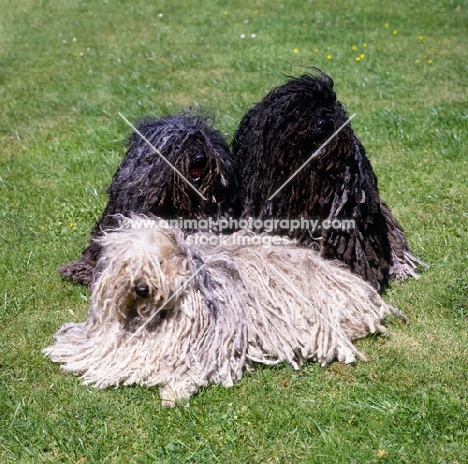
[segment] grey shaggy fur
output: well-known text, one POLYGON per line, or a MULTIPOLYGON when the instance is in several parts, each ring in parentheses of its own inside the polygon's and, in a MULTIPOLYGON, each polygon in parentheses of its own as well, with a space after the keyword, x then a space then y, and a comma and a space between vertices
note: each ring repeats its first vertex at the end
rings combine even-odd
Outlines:
POLYGON ((317 69, 315 75, 305 74, 296 78, 291 78, 284 84, 275 88, 260 102, 250 109, 242 119, 233 138, 233 152, 238 160, 242 181, 243 217, 288 219, 309 218, 322 221, 326 219, 354 219, 356 227, 349 230, 322 228, 313 232, 306 230, 295 230, 289 233, 302 245, 319 247, 323 258, 343 261, 354 272, 379 289, 393 278, 417 277, 416 268, 425 265, 411 253, 403 229, 379 195, 376 177, 363 146, 348 124, 305 166, 290 181, 273 199, 269 199, 349 118, 333 90, 333 79, 317 69))
POLYGON ((229 148, 222 135, 211 127, 211 122, 209 118, 187 113, 169 116, 159 119, 143 119, 136 128, 169 162, 191 182, 206 199, 205 200, 191 188, 185 180, 169 166, 136 131, 129 138, 127 152, 112 180, 111 184, 107 191, 109 198, 101 217, 93 227, 88 245, 79 260, 60 266, 59 273, 78 283, 91 285, 94 268, 101 252, 101 245, 95 239, 101 236, 103 231, 117 226, 116 215, 150 214, 168 219, 180 217, 198 219, 208 217, 214 218, 235 216, 239 214, 238 182, 235 164, 229 148))
MULTIPOLYGON (((394 313, 405 319, 399 312, 385 303, 373 287, 338 264, 324 260, 313 250, 299 248, 293 244, 269 248, 259 245, 240 246, 238 241, 261 243, 261 236, 237 233, 227 237, 228 242, 218 246, 189 244, 180 230, 158 228, 142 230, 129 228, 105 233, 98 241, 104 250, 99 260, 87 322, 64 324, 55 335, 55 343, 43 351, 51 360, 61 363, 64 371, 80 375, 85 384, 92 384, 99 388, 131 384, 160 385, 163 405, 171 406, 212 382, 230 387, 242 377, 243 371, 253 367, 254 363, 273 364, 287 362, 296 369, 309 359, 325 365, 335 360, 348 363, 365 358, 351 342, 370 333, 386 333, 382 321, 385 315, 394 313)), ((189 239, 205 243, 217 236, 199 233, 189 239)))

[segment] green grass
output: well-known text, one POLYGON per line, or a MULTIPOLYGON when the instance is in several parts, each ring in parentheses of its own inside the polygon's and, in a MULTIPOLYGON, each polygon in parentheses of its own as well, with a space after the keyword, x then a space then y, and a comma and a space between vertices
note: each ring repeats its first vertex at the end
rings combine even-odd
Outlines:
POLYGON ((407 1, 352 0, 348 2, 257 0, 253 2, 107 0, 72 1, 6 0, 0 21, 0 348, 0 462, 147 463, 151 462, 242 463, 457 463, 468 462, 468 159, 467 134, 468 41, 466 34, 468 2, 443 0, 407 1), (230 389, 210 385, 186 406, 162 410, 157 389, 136 387, 102 391, 82 386, 78 378, 64 374, 40 353, 63 322, 84 320, 90 303, 88 291, 61 279, 56 273, 58 265, 78 257, 105 202, 105 190, 124 153, 122 142, 130 130, 116 113, 121 112, 130 120, 173 113, 189 106, 205 108, 215 116, 217 126, 230 138, 244 112, 287 76, 301 74, 303 65, 315 65, 333 76, 339 98, 355 116, 352 125, 365 146, 378 176, 381 194, 405 228, 413 251, 431 266, 420 279, 394 283, 383 297, 411 317, 410 327, 392 320, 388 337, 371 337, 357 343, 369 360, 349 366, 334 364, 324 369, 310 363, 297 373, 287 366, 260 367, 230 389))

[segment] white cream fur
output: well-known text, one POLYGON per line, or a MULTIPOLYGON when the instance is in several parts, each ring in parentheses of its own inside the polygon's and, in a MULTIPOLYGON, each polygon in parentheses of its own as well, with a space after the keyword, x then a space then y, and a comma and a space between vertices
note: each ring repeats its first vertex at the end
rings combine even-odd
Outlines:
POLYGON ((335 360, 346 363, 365 358, 351 342, 374 332, 386 333, 382 320, 389 313, 401 314, 384 302, 374 288, 338 264, 321 259, 317 252, 292 245, 267 248, 260 246, 186 246, 183 232, 173 229, 122 229, 106 233, 101 240, 103 251, 93 289, 92 302, 87 322, 64 324, 55 335, 55 344, 43 350, 51 360, 61 363, 63 371, 79 374, 85 384, 92 384, 99 388, 131 384, 160 385, 163 405, 170 406, 194 393, 211 382, 230 387, 242 377, 243 371, 256 363, 273 364, 287 362, 296 369, 309 359, 325 365, 335 360), (149 286, 149 295, 144 299, 135 293, 135 286, 143 282, 149 286))

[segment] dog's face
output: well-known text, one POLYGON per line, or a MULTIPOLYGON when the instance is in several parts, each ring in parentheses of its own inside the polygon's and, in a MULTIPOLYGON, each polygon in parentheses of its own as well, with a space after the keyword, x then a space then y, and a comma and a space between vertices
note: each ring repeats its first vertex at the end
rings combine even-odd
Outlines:
POLYGON ((137 129, 127 141, 127 152, 118 169, 108 190, 109 194, 108 214, 152 214, 159 217, 169 218, 186 217, 203 217, 221 214, 225 215, 240 208, 238 197, 238 178, 234 158, 226 141, 220 132, 211 127, 209 119, 198 115, 182 114, 156 119, 145 119, 139 123, 137 129))
POLYGON ((107 234, 103 240, 103 256, 99 264, 100 270, 93 291, 93 307, 106 313, 111 317, 116 317, 127 326, 136 326, 142 323, 156 324, 166 317, 169 312, 175 309, 177 301, 176 293, 188 273, 187 262, 182 251, 169 231, 159 230, 123 230, 107 234))
POLYGON ((173 180, 172 187, 172 198, 177 201, 179 213, 192 214, 200 210, 207 214, 216 215, 219 208, 224 209, 226 204, 232 204, 233 209, 237 209, 237 177, 233 161, 230 157, 224 156, 229 153, 229 148, 225 143, 223 139, 213 135, 210 139, 205 132, 197 131, 188 136, 179 147, 173 162, 178 171, 182 173, 191 185, 175 173, 170 174, 173 180))
MULTIPOLYGON (((301 163, 307 159, 327 141, 348 118, 341 104, 337 101, 335 92, 333 90, 333 81, 327 76, 313 77, 306 75, 292 80, 276 89, 262 102, 276 117, 277 122, 264 136, 267 143, 273 149, 276 144, 284 145, 281 151, 281 157, 289 157, 290 165, 296 161, 301 163)), ((351 134, 345 130, 336 135, 333 142, 324 148, 325 152, 333 149, 341 138, 348 138, 351 134)))
MULTIPOLYGON (((264 168, 270 172, 278 168, 285 176, 289 171, 293 172, 311 155, 324 144, 347 119, 346 114, 333 89, 333 80, 323 73, 317 76, 305 75, 298 78, 291 79, 283 85, 274 89, 244 116, 234 136, 233 145, 234 152, 241 160, 244 177, 249 174, 246 170, 256 172, 260 166, 252 166, 256 163, 265 164, 264 168)), ((353 134, 345 130, 339 133, 339 138, 349 138, 353 134)))
POLYGON ((192 184, 196 187, 200 187, 205 176, 208 163, 208 156, 204 147, 196 144, 189 150, 189 161, 188 170, 189 178, 192 184))

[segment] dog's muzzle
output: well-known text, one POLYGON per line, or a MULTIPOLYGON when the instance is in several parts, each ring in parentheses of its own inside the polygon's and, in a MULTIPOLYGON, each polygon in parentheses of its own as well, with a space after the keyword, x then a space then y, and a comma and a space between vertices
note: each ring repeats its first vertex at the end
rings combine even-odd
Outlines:
POLYGON ((207 158, 205 153, 201 152, 196 154, 193 158, 190 163, 189 172, 192 182, 196 184, 200 182, 203 174, 205 170, 207 163, 207 158))

